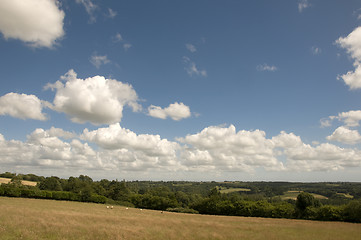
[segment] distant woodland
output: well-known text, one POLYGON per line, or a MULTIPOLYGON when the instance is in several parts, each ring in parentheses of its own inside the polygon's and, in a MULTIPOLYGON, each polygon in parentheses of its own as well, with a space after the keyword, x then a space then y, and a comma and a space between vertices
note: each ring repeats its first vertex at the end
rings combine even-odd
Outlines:
POLYGON ((361 223, 361 183, 341 182, 305 183, 285 182, 241 182, 237 181, 225 182, 153 181, 123 181, 103 179, 99 181, 95 181, 88 176, 71 177, 64 179, 55 176, 49 177, 38 176, 33 174, 18 174, 7 172, 0 174, 0 196, 48 199, 72 201, 92 202, 101 204, 118 205, 149 209, 187 213, 255 217, 305 219, 327 221, 344 221, 361 223))

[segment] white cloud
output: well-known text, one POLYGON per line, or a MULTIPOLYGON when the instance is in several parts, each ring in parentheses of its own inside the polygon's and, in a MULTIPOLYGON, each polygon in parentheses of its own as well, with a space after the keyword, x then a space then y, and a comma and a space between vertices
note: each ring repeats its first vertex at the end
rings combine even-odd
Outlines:
POLYGON ((118 33, 114 36, 113 41, 116 42, 121 42, 123 39, 120 33, 118 33))
POLYGON ((7 167, 15 166, 20 169, 24 167, 44 169, 54 169, 72 174, 79 171, 96 170, 115 174, 142 171, 142 174, 158 172, 167 175, 171 172, 180 172, 189 173, 206 172, 224 174, 232 172, 254 172, 260 168, 270 171, 304 172, 309 171, 334 171, 361 166, 361 151, 355 149, 343 148, 327 143, 314 146, 303 143, 300 137, 292 133, 282 132, 268 140, 264 131, 257 130, 251 131, 242 130, 237 132, 234 126, 224 127, 211 126, 202 130, 201 132, 177 139, 178 142, 162 139, 159 135, 137 134, 128 129, 122 128, 118 122, 107 127, 91 130, 85 129, 80 136, 54 127, 48 130, 38 128, 28 136, 26 141, 7 140, 0 133, 0 166, 7 167), (88 143, 96 145, 96 151, 88 143))
POLYGON ((322 51, 321 48, 314 46, 310 48, 312 49, 311 50, 314 55, 318 55, 321 54, 322 51))
POLYGON ((298 9, 300 13, 305 9, 311 6, 311 4, 307 1, 309 0, 299 0, 298 5, 298 9))
POLYGON ((27 167, 49 169, 55 169, 62 170, 71 168, 74 169, 97 169, 101 167, 98 162, 96 152, 86 143, 82 143, 78 140, 74 139, 69 143, 63 141, 57 137, 49 134, 50 131, 41 129, 37 129, 32 133, 30 134, 25 142, 13 140, 7 141, 0 133, 0 165, 9 167, 13 166, 20 167, 27 167))
POLYGON ((273 72, 279 69, 275 66, 271 65, 269 65, 265 63, 265 64, 258 65, 257 68, 258 71, 269 71, 273 72))
POLYGON ((0 115, 9 115, 16 118, 25 119, 46 120, 47 118, 42 111, 43 105, 42 101, 34 95, 30 95, 14 93, 9 93, 0 97, 0 115))
POLYGON ((61 77, 62 81, 58 81, 53 84, 49 84, 44 88, 49 89, 56 90, 56 94, 53 103, 52 109, 61 112, 63 112, 70 116, 72 121, 80 123, 89 122, 93 124, 111 124, 121 121, 123 108, 126 105, 130 106, 134 111, 138 111, 142 108, 138 103, 138 97, 135 91, 131 85, 111 79, 107 79, 102 76, 96 76, 83 79, 77 78, 77 74, 73 70, 69 70, 65 75, 61 77))
POLYGON ((82 135, 82 139, 95 143, 105 150, 102 153, 102 161, 111 161, 112 165, 120 167, 121 169, 132 170, 145 170, 149 168, 160 168, 165 167, 169 170, 176 166, 180 166, 177 160, 176 152, 179 146, 176 142, 172 142, 165 139, 161 139, 159 135, 137 134, 127 129, 123 128, 117 123, 106 128, 102 128, 92 131, 85 129, 82 135))
POLYGON ((98 8, 97 7, 92 1, 93 0, 76 0, 76 3, 81 4, 83 5, 86 11, 90 17, 90 22, 92 23, 96 21, 96 19, 94 15, 94 11, 98 8))
POLYGON ((126 44, 123 44, 123 47, 125 51, 126 51, 132 47, 132 45, 128 43, 124 43, 126 44))
POLYGON ((55 0, 2 0, 0 3, 0 31, 6 40, 11 38, 23 41, 33 47, 46 47, 50 48, 56 45, 56 41, 60 39, 64 36, 63 24, 64 17, 65 15, 63 11, 59 9, 59 2, 55 0))
POLYGON ((114 18, 117 14, 118 13, 110 8, 108 8, 108 17, 110 18, 114 18))
POLYGON ((357 89, 361 88, 361 27, 358 27, 352 31, 347 37, 340 37, 336 42, 339 46, 345 49, 346 49, 347 53, 354 59, 354 63, 355 71, 350 71, 345 74, 338 77, 339 79, 343 79, 346 84, 347 85, 352 89, 357 89))
POLYGON ((98 68, 102 65, 110 63, 110 61, 105 54, 104 56, 93 55, 90 60, 91 63, 97 68, 98 68))
POLYGON ((196 75, 206 77, 207 75, 207 74, 206 70, 199 70, 194 62, 191 61, 190 58, 186 57, 183 57, 183 61, 186 66, 185 69, 187 73, 191 76, 196 75))
POLYGON ((172 118, 174 120, 178 121, 184 118, 187 118, 191 116, 190 108, 182 103, 174 102, 176 103, 171 104, 166 108, 162 109, 161 107, 152 105, 148 108, 148 114, 153 117, 158 118, 165 119, 168 117, 172 118))
MULTIPOLYGON (((320 120, 321 128, 328 127, 329 127, 333 124, 332 123, 333 118, 332 120, 330 116, 329 118, 324 118, 320 120)), ((334 118, 334 116, 331 117, 334 118)))
POLYGON ((244 130, 237 132, 234 126, 232 125, 227 128, 214 126, 203 129, 199 134, 188 135, 184 138, 179 138, 178 140, 188 145, 183 151, 181 155, 185 162, 185 165, 191 168, 205 167, 211 169, 216 169, 226 171, 245 171, 250 172, 259 166, 268 169, 279 170, 283 170, 283 164, 276 159, 273 152, 273 144, 271 140, 265 138, 265 132, 259 130, 251 131, 246 131, 244 130))
POLYGON ((192 53, 196 52, 197 50, 195 46, 191 44, 186 44, 186 46, 187 50, 188 50, 192 53))
POLYGON ((342 126, 340 127, 339 127, 329 136, 325 138, 328 140, 333 141, 337 141, 342 143, 351 144, 355 144, 361 141, 361 136, 357 130, 350 130, 349 128, 342 126))
POLYGON ((332 125, 331 122, 335 119, 336 119, 342 122, 347 126, 345 127, 355 127, 359 126, 359 122, 361 121, 361 110, 351 110, 353 111, 343 112, 340 113, 336 116, 329 116, 328 118, 322 119, 320 120, 321 124, 321 127, 328 127, 332 125))

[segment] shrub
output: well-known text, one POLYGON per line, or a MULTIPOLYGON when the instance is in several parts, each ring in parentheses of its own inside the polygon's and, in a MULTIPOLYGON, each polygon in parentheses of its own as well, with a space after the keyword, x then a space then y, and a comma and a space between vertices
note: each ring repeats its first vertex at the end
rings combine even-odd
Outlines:
POLYGON ((343 214, 345 222, 346 221, 361 223, 361 202, 359 201, 353 201, 344 207, 343 214))
POLYGON ((342 219, 342 211, 341 207, 335 206, 326 205, 321 207, 317 210, 317 220, 330 221, 341 221, 342 219))

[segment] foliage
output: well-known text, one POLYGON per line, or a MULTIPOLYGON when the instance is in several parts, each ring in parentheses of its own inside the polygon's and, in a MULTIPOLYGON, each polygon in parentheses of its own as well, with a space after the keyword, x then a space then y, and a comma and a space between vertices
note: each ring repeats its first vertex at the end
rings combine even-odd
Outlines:
POLYGON ((0 196, 48 199, 102 203, 107 203, 113 205, 134 206, 140 208, 178 212, 255 217, 284 218, 298 218, 327 221, 340 221, 361 222, 361 183, 298 183, 276 182, 177 182, 130 181, 106 180, 94 181, 89 176, 83 175, 62 179, 55 176, 49 177, 37 176, 33 174, 15 174, 7 172, 0 175, 2 177, 11 177, 11 183, 0 185, 0 196), (284 195, 292 193, 295 198, 298 191, 297 200, 282 200, 284 195), (26 186, 22 184, 22 180, 39 182, 37 186, 26 186), (247 189, 250 191, 232 191, 235 189, 247 189), (315 198, 321 195, 322 201, 315 198))

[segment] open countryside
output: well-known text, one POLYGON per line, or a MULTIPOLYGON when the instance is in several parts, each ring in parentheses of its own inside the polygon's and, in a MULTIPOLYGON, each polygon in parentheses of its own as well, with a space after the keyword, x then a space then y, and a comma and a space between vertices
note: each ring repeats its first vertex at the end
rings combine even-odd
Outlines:
POLYGON ((286 239, 316 239, 320 240, 327 239, 360 239, 361 233, 361 224, 330 222, 323 222, 299 220, 274 219, 203 215, 165 212, 118 206, 114 206, 114 209, 107 209, 106 205, 100 204, 31 199, 0 197, 0 239, 27 239, 31 240, 44 239, 146 239, 250 239, 254 240, 261 239, 279 240, 286 239))

